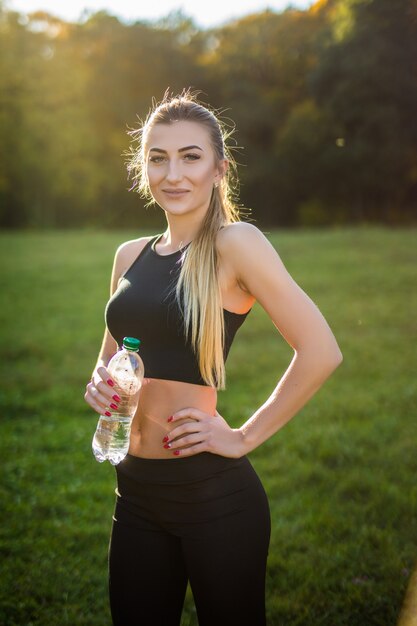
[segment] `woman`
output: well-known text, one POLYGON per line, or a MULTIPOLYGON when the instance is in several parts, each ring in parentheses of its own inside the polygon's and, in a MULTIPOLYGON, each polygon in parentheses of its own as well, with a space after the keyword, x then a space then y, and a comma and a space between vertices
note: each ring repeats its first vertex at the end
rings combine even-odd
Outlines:
POLYGON ((231 194, 232 161, 225 145, 224 131, 216 116, 187 91, 176 97, 165 96, 138 131, 130 132, 139 145, 131 149, 128 167, 137 189, 163 209, 168 224, 164 234, 127 241, 117 249, 111 280, 111 297, 106 308, 106 328, 98 360, 84 397, 98 414, 117 410, 118 398, 106 366, 125 336, 138 336, 147 377, 132 424, 129 454, 117 467, 117 495, 109 553, 109 585, 112 616, 114 625, 179 626, 187 582, 190 581, 200 626, 261 626, 265 624, 265 574, 270 532, 269 508, 265 492, 246 455, 283 427, 307 402, 342 361, 342 355, 329 326, 313 302, 292 279, 274 248, 255 226, 240 221, 231 194), (239 428, 232 428, 216 410, 217 389, 225 387, 224 363, 234 335, 257 300, 294 351, 294 357, 269 399, 239 428))

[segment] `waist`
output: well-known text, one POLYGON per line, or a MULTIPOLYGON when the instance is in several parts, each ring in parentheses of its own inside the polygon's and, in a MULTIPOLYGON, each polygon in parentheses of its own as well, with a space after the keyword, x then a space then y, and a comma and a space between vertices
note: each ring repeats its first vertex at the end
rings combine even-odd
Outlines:
POLYGON ((117 474, 127 476, 140 483, 166 484, 177 484, 198 482, 214 475, 239 468, 245 467, 250 463, 246 456, 239 458, 229 458, 207 452, 202 452, 188 457, 178 458, 141 458, 129 453, 116 467, 117 474))
POLYGON ((177 426, 184 422, 193 421, 190 417, 172 424, 168 422, 168 417, 181 410, 189 408, 193 408, 214 416, 216 410, 217 392, 214 388, 171 380, 151 379, 148 383, 143 386, 140 395, 138 408, 132 423, 129 452, 133 456, 153 459, 158 458, 165 459, 172 458, 172 451, 163 448, 163 438, 167 435, 177 426))
POLYGON ((155 378, 149 378, 147 383, 143 386, 141 390, 138 409, 139 413, 145 414, 151 414, 159 419, 168 418, 172 413, 184 408, 192 406, 208 413, 215 411, 217 399, 217 392, 215 388, 204 385, 195 384, 181 381, 155 378))

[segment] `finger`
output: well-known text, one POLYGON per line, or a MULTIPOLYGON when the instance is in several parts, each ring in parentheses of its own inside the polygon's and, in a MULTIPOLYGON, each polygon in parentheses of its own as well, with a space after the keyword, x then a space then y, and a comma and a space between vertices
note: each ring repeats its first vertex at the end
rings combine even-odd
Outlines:
MULTIPOLYGON (((87 388, 88 390, 91 384, 92 389, 96 389, 110 402, 114 401, 116 402, 120 402, 120 397, 117 392, 115 388, 115 383, 109 377, 107 381, 105 381, 101 378, 95 381, 94 374, 87 388), (112 385, 108 384, 112 381, 112 385)), ((105 368, 99 368, 103 370, 105 368)))
POLYGON ((99 403, 105 401, 104 403, 111 402, 110 397, 106 396, 100 392, 99 386, 95 386, 93 382, 90 382, 87 386, 86 390, 85 399, 88 401, 99 403))
POLYGON ((96 372, 105 383, 111 387, 115 387, 115 382, 108 371, 105 367, 101 366, 101 367, 97 368, 96 372))
POLYGON ((106 402, 110 403, 114 401, 120 402, 120 397, 117 393, 113 388, 103 381, 99 381, 95 387, 99 395, 100 402, 104 398, 106 402))
POLYGON ((92 404, 94 401, 95 395, 97 395, 97 390, 92 382, 89 382, 86 387, 86 391, 84 395, 84 399, 88 404, 92 404))
POLYGON ((194 422, 187 422, 177 427, 170 431, 166 437, 164 437, 163 442, 170 442, 179 437, 189 434, 198 432, 202 432, 201 422, 192 421, 194 422))
POLYGON ((179 411, 168 417, 167 421, 171 423, 185 418, 190 418, 196 421, 201 420, 208 415, 202 411, 195 408, 189 407, 191 408, 186 408, 179 411))
POLYGON ((87 390, 85 396, 85 400, 96 410, 106 411, 110 411, 110 409, 116 410, 120 401, 120 397, 116 394, 113 394, 113 396, 106 395, 101 393, 100 390, 91 383, 87 384, 87 390))
POLYGON ((110 407, 104 403, 99 402, 91 391, 87 391, 84 396, 85 401, 87 402, 92 409, 101 415, 105 415, 109 418, 111 415, 110 407))
POLYGON ((189 447, 188 448, 179 450, 180 449, 173 450, 172 454, 176 457, 179 458, 195 455, 207 450, 206 449, 205 445, 203 442, 189 447))
POLYGON ((102 408, 100 409, 110 411, 111 409, 116 410, 119 406, 110 399, 102 394, 98 393, 92 397, 95 405, 102 408))
POLYGON ((102 416, 111 417, 112 413, 109 407, 107 406, 103 406, 97 403, 93 402, 91 405, 94 410, 100 415, 102 416))
POLYGON ((176 449, 183 449, 183 448, 198 444, 202 444, 204 442, 204 438, 201 433, 192 433, 192 434, 182 437, 179 439, 170 442, 164 446, 167 449, 175 450, 176 449))

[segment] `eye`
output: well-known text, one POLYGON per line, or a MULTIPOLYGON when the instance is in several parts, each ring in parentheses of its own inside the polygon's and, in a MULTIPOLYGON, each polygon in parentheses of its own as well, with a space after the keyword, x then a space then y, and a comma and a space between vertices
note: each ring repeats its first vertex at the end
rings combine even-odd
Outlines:
POLYGON ((154 155, 149 157, 149 161, 152 163, 158 164, 163 162, 164 158, 163 156, 158 156, 154 155))
POLYGON ((200 159, 200 155, 198 154, 192 153, 188 153, 184 155, 184 159, 188 161, 195 161, 200 159))

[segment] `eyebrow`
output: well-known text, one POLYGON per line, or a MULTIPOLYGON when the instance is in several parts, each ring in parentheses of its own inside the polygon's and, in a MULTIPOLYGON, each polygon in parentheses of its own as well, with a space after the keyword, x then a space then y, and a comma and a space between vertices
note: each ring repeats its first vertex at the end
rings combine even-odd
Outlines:
MULTIPOLYGON (((191 145, 179 149, 178 152, 183 152, 192 149, 197 149, 202 151, 204 150, 200 147, 196 145, 191 145)), ((159 148, 153 147, 154 148, 150 148, 149 152, 154 151, 159 153, 166 154, 167 152, 168 151, 159 148)))

